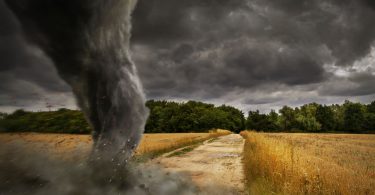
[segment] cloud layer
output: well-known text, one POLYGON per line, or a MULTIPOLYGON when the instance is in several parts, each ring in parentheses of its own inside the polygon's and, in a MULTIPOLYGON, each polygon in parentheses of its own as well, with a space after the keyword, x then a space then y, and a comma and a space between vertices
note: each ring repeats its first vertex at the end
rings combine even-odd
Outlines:
POLYGON ((374 4, 369 1, 356 1, 352 0, 338 1, 327 1, 322 0, 310 1, 285 0, 281 1, 262 0, 222 1, 218 0, 194 1, 183 3, 167 0, 140 1, 134 15, 133 56, 138 65, 148 93, 152 97, 191 98, 236 104, 243 107, 265 104, 299 104, 304 100, 327 102, 321 100, 331 97, 332 101, 346 98, 350 99, 374 94, 375 89, 372 85, 374 78, 374 51, 375 27, 371 18, 375 18, 374 4))
MULTIPOLYGON (((372 0, 283 0, 279 1, 265 0, 192 0, 183 2, 171 0, 140 0, 133 15, 132 56, 138 67, 148 98, 183 100, 192 99, 221 103, 228 103, 246 110, 254 108, 265 110, 278 107, 283 104, 296 105, 310 101, 325 103, 339 103, 345 99, 368 101, 374 98, 375 88, 373 84, 375 80, 375 26, 372 18, 375 18, 375 6, 372 0)), ((28 45, 20 34, 19 25, 0 0, 0 19, 5 28, 0 29, 0 74, 4 80, 0 85, 0 102, 9 106, 9 97, 17 99, 21 97, 30 100, 30 94, 38 92, 39 96, 49 96, 49 94, 69 94, 69 87, 58 78, 48 59, 37 49, 28 45)))
POLYGON ((57 75, 57 73, 50 60, 41 50, 27 43, 21 32, 21 28, 18 22, 11 12, 6 6, 4 2, 1 0, 0 5, 0 74, 1 80, 0 84, 0 109, 6 111, 21 108, 44 109, 47 105, 53 105, 57 107, 75 107, 69 87, 57 75))

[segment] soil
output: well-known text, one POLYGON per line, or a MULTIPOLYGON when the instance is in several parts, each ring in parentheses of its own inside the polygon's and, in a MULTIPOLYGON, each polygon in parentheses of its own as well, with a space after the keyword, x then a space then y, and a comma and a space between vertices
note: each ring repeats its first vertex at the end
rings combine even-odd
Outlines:
POLYGON ((211 140, 206 141, 201 145, 189 152, 178 155, 169 155, 177 152, 172 152, 152 160, 150 163, 154 163, 159 164, 167 170, 171 172, 178 172, 190 176, 194 183, 199 187, 202 192, 214 190, 211 188, 224 188, 227 190, 227 194, 245 194, 244 185, 244 178, 242 164, 242 154, 244 142, 243 138, 237 134, 232 134, 230 135, 224 136, 211 140))

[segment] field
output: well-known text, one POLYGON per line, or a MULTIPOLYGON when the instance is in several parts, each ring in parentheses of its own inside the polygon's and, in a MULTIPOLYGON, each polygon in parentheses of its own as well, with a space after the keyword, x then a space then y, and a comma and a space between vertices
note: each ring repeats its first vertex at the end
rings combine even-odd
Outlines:
POLYGON ((141 156, 148 158, 156 156, 162 153, 168 152, 178 148, 196 143, 221 136, 230 134, 230 132, 225 130, 219 130, 209 133, 171 133, 149 134, 145 134, 140 144, 134 155, 141 156))
MULTIPOLYGON (((52 157, 56 157, 64 159, 81 159, 87 157, 92 147, 92 140, 90 135, 55 134, 29 133, 2 133, 0 136, 0 148, 2 144, 16 144, 26 148, 37 152, 46 153, 52 157)), ((191 144, 230 133, 229 131, 221 130, 216 130, 218 131, 207 133, 177 133, 155 134, 144 134, 140 144, 135 153, 137 156, 150 157, 191 144)))
POLYGON ((375 194, 375 135, 324 134, 293 134, 281 133, 277 134, 269 133, 242 132, 241 134, 246 140, 244 148, 244 170, 247 180, 248 191, 252 194, 267 194, 271 193, 282 194, 375 194))
MULTIPOLYGON (((144 134, 142 141, 135 153, 136 159, 142 161, 152 159, 146 163, 162 165, 167 171, 186 173, 199 187, 209 186, 214 182, 214 189, 227 190, 233 190, 243 193, 244 185, 248 194, 375 194, 375 135, 337 134, 272 133, 260 133, 245 131, 240 133, 245 139, 245 144, 240 136, 234 134, 214 139, 213 138, 231 133, 227 131, 220 130, 210 133, 180 133, 144 134)), ((82 160, 88 156, 92 146, 91 136, 87 135, 53 134, 25 133, 0 134, 0 147, 5 144, 16 144, 41 153, 46 153, 50 156, 70 160, 82 160)))

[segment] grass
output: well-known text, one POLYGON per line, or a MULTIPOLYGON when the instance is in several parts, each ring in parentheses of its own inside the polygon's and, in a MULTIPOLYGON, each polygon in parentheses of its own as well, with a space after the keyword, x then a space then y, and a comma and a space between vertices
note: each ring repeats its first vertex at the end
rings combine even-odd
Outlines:
POLYGON ((198 144, 197 144, 183 148, 180 150, 174 152, 168 155, 167 157, 171 157, 178 156, 185 154, 192 151, 198 146, 200 145, 198 144))
POLYGON ((258 133, 245 131, 240 133, 246 140, 244 148, 244 169, 247 181, 248 190, 250 194, 375 194, 375 135, 322 134, 292 134, 282 133, 278 134, 266 133, 258 133))
POLYGON ((216 138, 213 138, 207 141, 207 143, 211 143, 219 139, 217 138, 219 137, 214 137, 216 138))
MULTIPOLYGON (((203 143, 204 142, 198 142, 198 143, 185 147, 179 150, 175 151, 172 153, 166 156, 167 157, 169 157, 180 156, 192 151, 203 143)), ((211 140, 213 140, 212 138, 211 140)))

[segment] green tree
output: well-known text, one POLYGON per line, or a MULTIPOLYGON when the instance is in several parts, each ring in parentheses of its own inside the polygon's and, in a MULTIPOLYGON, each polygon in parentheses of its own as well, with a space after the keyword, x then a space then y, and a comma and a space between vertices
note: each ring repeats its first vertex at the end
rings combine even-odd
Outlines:
POLYGON ((345 109, 344 116, 344 122, 346 130, 353 132, 359 132, 362 130, 364 122, 364 118, 365 110, 364 106, 359 103, 354 103, 347 101, 346 101, 344 105, 345 109))
POLYGON ((5 119, 3 118, 7 117, 7 115, 9 114, 0 112, 0 120, 5 119))
POLYGON ((344 119, 345 111, 345 107, 342 105, 335 104, 330 106, 329 106, 333 112, 334 128, 335 131, 344 131, 346 130, 345 125, 344 119))
POLYGON ((246 124, 247 129, 255 130, 260 131, 274 131, 278 130, 278 124, 277 126, 278 117, 277 113, 273 112, 275 111, 272 112, 268 115, 259 113, 259 110, 255 110, 257 111, 249 111, 246 124))
POLYGON ((321 125, 316 119, 316 118, 310 115, 305 116, 300 114, 298 114, 296 120, 298 124, 298 129, 301 130, 309 132, 319 132, 321 129, 321 125))
POLYGON ((331 107, 323 105, 319 105, 317 108, 316 113, 316 119, 321 125, 321 129, 324 131, 330 131, 334 130, 335 126, 334 114, 332 109, 331 108, 331 107))
POLYGON ((368 133, 375 133, 375 113, 366 113, 364 114, 364 118, 363 129, 368 133))
POLYGON ((212 104, 208 104, 201 102, 193 101, 189 101, 185 103, 181 103, 162 101, 148 100, 146 104, 150 111, 149 117, 146 123, 145 132, 148 133, 173 132, 205 132, 211 129, 217 128, 226 129, 238 132, 244 129, 244 122, 245 120, 242 112, 234 107, 224 105, 216 107, 212 104))
POLYGON ((370 114, 371 113, 375 114, 375 101, 372 101, 371 103, 367 105, 367 110, 370 114))
POLYGON ((226 118, 229 120, 225 123, 230 124, 227 128, 229 130, 239 133, 240 131, 245 129, 245 120, 244 113, 241 111, 231 106, 221 105, 223 106, 218 107, 218 109, 225 112, 226 114, 226 118))
POLYGON ((296 124, 295 128, 300 130, 312 132, 319 132, 321 128, 321 124, 316 120, 316 115, 317 109, 319 105, 315 103, 309 103, 311 104, 306 104, 302 106, 298 109, 299 108, 295 109, 296 124))
POLYGON ((281 122, 282 130, 290 130, 294 128, 296 123, 296 115, 295 111, 291 108, 287 106, 284 106, 283 108, 279 110, 279 111, 281 115, 281 122))
POLYGON ((261 116, 259 112, 259 110, 255 110, 257 111, 250 111, 248 112, 248 116, 246 122, 246 129, 253 130, 262 130, 258 127, 260 127, 260 124, 259 126, 261 119, 262 121, 261 116))
POLYGON ((271 131, 279 131, 281 129, 280 124, 280 118, 278 114, 278 113, 275 112, 275 110, 271 110, 269 114, 268 115, 268 124, 269 122, 268 130, 271 131))

